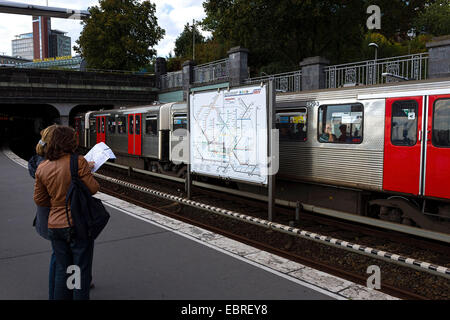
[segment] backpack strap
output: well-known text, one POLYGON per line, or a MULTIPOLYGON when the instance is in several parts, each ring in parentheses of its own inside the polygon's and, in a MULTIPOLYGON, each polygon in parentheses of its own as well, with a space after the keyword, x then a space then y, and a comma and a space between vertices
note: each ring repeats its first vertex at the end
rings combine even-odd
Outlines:
POLYGON ((74 184, 77 179, 79 179, 78 174, 78 154, 73 153, 75 154, 71 154, 70 161, 70 165, 71 177, 72 181, 71 183, 68 191, 66 197, 65 205, 66 217, 69 227, 72 228, 72 227, 69 216, 68 209, 68 204, 74 190, 74 184))

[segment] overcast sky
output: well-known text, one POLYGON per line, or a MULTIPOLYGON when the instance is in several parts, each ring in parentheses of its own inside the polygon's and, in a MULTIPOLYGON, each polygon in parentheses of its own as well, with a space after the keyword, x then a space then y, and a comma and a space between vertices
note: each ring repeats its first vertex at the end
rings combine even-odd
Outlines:
MULTIPOLYGON (((166 34, 163 40, 161 40, 156 48, 159 56, 166 57, 171 51, 173 52, 175 40, 182 31, 184 26, 188 21, 191 25, 193 19, 200 20, 206 16, 202 4, 204 0, 151 0, 151 2, 156 4, 156 14, 159 26, 166 30, 166 34)), ((32 32, 32 20, 31 16, 27 16, 7 14, 0 14, 0 53, 12 54, 11 41, 19 34, 32 32)), ((56 29, 67 32, 72 39, 72 48, 79 36, 82 29, 79 21, 52 18, 52 29, 56 29)), ((74 9, 81 9, 85 10, 90 6, 98 5, 98 0, 48 0, 48 5, 54 7, 58 7, 74 9)), ((18 0, 17 2, 39 5, 46 5, 46 0, 18 0)))

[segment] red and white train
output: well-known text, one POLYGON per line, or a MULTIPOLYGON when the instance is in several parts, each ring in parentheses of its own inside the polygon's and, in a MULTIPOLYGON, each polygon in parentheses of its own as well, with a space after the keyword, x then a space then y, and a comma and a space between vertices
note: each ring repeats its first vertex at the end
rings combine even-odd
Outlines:
MULTIPOLYGON (((449 242, 450 236, 450 79, 399 82, 365 87, 354 87, 278 94, 276 100, 276 126, 280 131, 280 169, 276 177, 276 198, 283 204, 301 203, 303 207, 320 213, 420 235, 432 234, 431 238, 449 242)), ((76 126, 81 145, 88 148, 103 140, 120 156, 127 156, 143 168, 159 173, 183 176, 186 167, 173 162, 181 160, 170 150, 185 137, 176 135, 175 129, 187 127, 187 107, 184 102, 115 110, 90 112, 76 117, 76 126)), ((265 188, 249 185, 237 184, 236 188, 253 193, 266 193, 265 188)))

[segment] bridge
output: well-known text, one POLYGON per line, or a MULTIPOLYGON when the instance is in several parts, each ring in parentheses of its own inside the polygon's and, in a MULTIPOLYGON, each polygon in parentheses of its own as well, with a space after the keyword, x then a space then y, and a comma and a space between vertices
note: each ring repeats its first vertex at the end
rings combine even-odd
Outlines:
POLYGON ((22 3, 7 1, 0 1, 0 13, 18 14, 36 16, 44 16, 58 18, 74 19, 79 20, 90 15, 90 13, 86 10, 81 10, 53 7, 33 5, 22 3))
POLYGON ((13 68, 1 68, 0 73, 0 97, 2 105, 14 104, 19 105, 50 105, 58 110, 62 123, 68 124, 69 115, 73 108, 80 106, 87 106, 91 107, 102 106, 117 107, 121 106, 149 104, 157 99, 157 78, 153 75, 126 74, 91 72, 85 72, 61 70, 29 69, 13 68))

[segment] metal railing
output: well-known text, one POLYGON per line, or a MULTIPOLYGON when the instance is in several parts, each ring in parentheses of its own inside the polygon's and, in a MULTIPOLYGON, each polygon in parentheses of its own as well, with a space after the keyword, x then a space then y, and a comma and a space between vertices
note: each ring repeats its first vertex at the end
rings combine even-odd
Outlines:
POLYGON ((194 83, 197 84, 217 81, 218 80, 228 80, 229 76, 229 59, 223 59, 209 63, 200 65, 194 67, 194 83))
POLYGON ((183 85, 183 75, 182 71, 177 71, 175 72, 171 72, 161 76, 160 81, 161 81, 160 85, 160 89, 165 90, 163 89, 168 89, 182 87, 183 85))
POLYGON ((409 55, 373 60, 369 60, 360 62, 336 65, 330 66, 325 68, 326 80, 326 88, 334 88, 361 85, 371 85, 409 80, 421 80, 427 78, 428 58, 428 53, 420 53, 409 55))
POLYGON ((269 75, 258 77, 246 79, 245 82, 247 84, 253 84, 262 82, 268 80, 274 80, 275 90, 278 92, 294 92, 301 91, 301 70, 296 71, 288 72, 273 75, 269 75))

